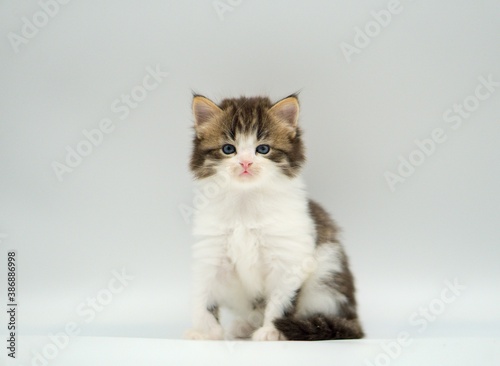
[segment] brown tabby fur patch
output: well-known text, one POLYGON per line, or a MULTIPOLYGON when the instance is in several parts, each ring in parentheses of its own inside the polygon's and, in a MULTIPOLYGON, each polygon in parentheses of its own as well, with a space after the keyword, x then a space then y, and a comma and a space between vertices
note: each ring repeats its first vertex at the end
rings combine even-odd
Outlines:
POLYGON ((339 246, 341 255, 342 271, 332 274, 324 283, 334 291, 342 294, 346 297, 347 302, 342 304, 340 310, 342 316, 348 319, 353 319, 357 318, 354 280, 349 268, 348 258, 340 244, 338 237, 339 230, 336 224, 331 218, 329 214, 316 202, 309 200, 309 211, 315 224, 316 232, 316 245, 335 245, 339 246))

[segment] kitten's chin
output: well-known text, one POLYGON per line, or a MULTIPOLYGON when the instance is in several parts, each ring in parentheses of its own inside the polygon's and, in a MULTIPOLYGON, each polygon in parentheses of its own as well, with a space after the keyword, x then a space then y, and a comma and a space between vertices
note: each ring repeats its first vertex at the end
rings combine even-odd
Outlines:
POLYGON ((234 175, 234 179, 238 182, 245 184, 255 183, 259 181, 261 179, 256 174, 249 172, 244 172, 242 173, 236 174, 234 175))
POLYGON ((253 171, 247 171, 243 172, 239 171, 232 174, 232 180, 237 184, 242 187, 247 188, 257 186, 263 183, 265 179, 263 175, 259 172, 253 171))

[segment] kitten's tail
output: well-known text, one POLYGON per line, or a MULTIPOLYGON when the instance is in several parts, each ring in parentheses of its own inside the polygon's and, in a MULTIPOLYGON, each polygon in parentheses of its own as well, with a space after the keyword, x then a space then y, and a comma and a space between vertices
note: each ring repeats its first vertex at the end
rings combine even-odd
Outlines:
POLYGON ((321 315, 316 316, 304 319, 299 319, 292 317, 286 317, 280 318, 274 321, 275 327, 289 340, 307 340, 311 341, 318 340, 347 339, 355 339, 362 338, 364 334, 358 319, 348 319, 337 317, 328 317, 321 315))

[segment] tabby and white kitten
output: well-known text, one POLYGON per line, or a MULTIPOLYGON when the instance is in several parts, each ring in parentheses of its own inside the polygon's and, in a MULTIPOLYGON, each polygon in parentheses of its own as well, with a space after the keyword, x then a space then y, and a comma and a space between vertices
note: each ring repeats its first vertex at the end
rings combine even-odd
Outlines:
POLYGON ((364 335, 357 316, 353 280, 345 253, 337 237, 337 228, 323 208, 308 198, 300 172, 305 159, 301 131, 298 125, 299 106, 297 96, 292 95, 273 104, 265 97, 225 99, 218 105, 203 96, 194 95, 193 106, 195 134, 190 166, 198 184, 211 189, 207 204, 196 212, 194 219, 194 235, 200 238, 193 247, 195 291, 193 328, 184 335, 190 339, 251 338, 258 341, 271 340, 314 340, 352 338, 360 338, 364 335), (229 330, 225 331, 219 323, 219 307, 228 307, 237 316, 229 330))

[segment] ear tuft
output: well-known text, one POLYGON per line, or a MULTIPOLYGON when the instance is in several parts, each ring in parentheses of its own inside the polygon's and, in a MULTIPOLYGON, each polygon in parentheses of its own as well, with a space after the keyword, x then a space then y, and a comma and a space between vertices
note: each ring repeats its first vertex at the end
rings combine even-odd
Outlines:
POLYGON ((297 97, 293 95, 276 102, 269 110, 269 113, 279 120, 280 120, 286 123, 295 130, 298 124, 299 110, 299 105, 297 97))
POLYGON ((222 112, 222 110, 214 103, 209 99, 205 97, 199 95, 195 95, 193 99, 192 107, 193 113, 195 120, 195 128, 198 129, 222 112))

